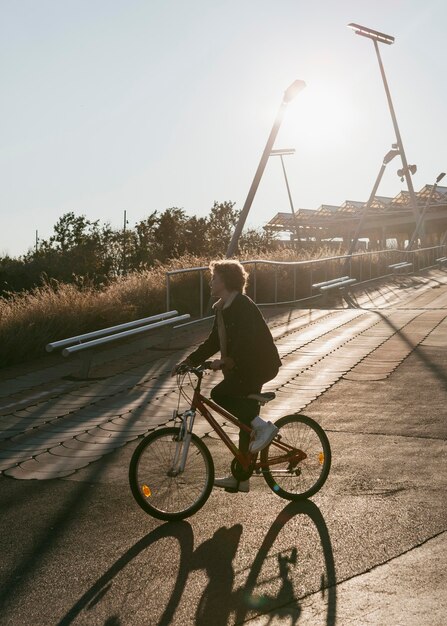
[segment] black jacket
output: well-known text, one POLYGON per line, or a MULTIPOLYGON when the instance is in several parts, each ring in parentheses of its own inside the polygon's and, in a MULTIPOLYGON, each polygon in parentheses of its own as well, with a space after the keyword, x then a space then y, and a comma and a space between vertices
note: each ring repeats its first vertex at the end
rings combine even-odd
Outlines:
MULTIPOLYGON (((227 345, 227 356, 232 358, 235 365, 231 371, 242 381, 262 384, 272 379, 276 376, 281 363, 278 352, 269 329, 260 311, 254 302, 246 295, 238 293, 229 307, 223 309, 222 313, 226 331, 227 345)), ((209 336, 187 359, 195 366, 205 361, 220 350, 217 320, 216 313, 212 330, 209 336)))

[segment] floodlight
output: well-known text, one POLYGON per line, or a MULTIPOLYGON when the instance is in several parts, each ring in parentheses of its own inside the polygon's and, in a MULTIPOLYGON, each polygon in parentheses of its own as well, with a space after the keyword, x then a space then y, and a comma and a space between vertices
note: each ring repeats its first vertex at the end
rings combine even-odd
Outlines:
MULTIPOLYGON (((405 168, 404 168, 397 170, 397 175, 400 176, 402 183, 405 177, 405 172, 406 172, 405 168)), ((415 165, 408 165, 408 171, 413 175, 415 174, 417 170, 417 166, 415 165)))
POLYGON ((284 103, 288 103, 292 101, 296 96, 306 85, 305 81, 299 80, 295 80, 287 89, 284 93, 283 100, 284 103))
POLYGON ((393 158, 399 154, 399 150, 397 149, 397 145, 395 148, 395 144, 393 144, 393 148, 386 154, 383 160, 383 164, 385 165, 389 163, 393 158))
POLYGON ((355 23, 351 23, 346 26, 353 29, 356 34, 372 39, 378 42, 383 43, 390 45, 394 43, 395 38, 394 37, 355 23))
POLYGON ((290 149, 281 149, 271 150, 270 155, 271 156, 278 156, 291 155, 295 154, 296 150, 292 148, 290 149))

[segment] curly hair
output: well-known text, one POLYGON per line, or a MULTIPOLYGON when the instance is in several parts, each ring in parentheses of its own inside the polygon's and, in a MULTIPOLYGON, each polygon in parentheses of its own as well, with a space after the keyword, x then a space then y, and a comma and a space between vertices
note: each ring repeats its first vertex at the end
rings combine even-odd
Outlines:
POLYGON ((222 260, 218 261, 213 261, 209 267, 212 275, 216 272, 220 275, 228 291, 237 291, 243 293, 245 293, 246 284, 249 276, 240 262, 235 260, 222 260))

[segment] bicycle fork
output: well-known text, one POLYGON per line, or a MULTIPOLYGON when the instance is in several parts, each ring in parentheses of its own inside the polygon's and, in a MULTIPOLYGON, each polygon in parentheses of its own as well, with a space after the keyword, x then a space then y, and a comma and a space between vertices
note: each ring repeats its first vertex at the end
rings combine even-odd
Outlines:
POLYGON ((180 427, 179 434, 176 445, 172 466, 168 472, 168 476, 175 477, 184 472, 184 470, 192 436, 192 429, 194 424, 195 414, 194 410, 191 409, 184 412, 181 417, 182 423, 180 427), (188 418, 189 420, 189 426, 188 423, 188 418))

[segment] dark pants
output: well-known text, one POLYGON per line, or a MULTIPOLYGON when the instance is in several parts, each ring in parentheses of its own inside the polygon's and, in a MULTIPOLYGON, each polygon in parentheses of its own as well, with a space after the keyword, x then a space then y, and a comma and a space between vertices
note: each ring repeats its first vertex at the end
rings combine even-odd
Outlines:
MULTIPOLYGON (((224 380, 211 390, 211 398, 218 404, 236 417, 245 424, 249 426, 253 418, 259 414, 259 403, 254 400, 247 399, 246 396, 253 393, 260 393, 262 388, 262 384, 254 383, 249 383, 240 380, 235 376, 230 373, 225 376, 224 380)), ((249 451, 250 434, 241 429, 239 437, 239 450, 245 454, 249 451)))

